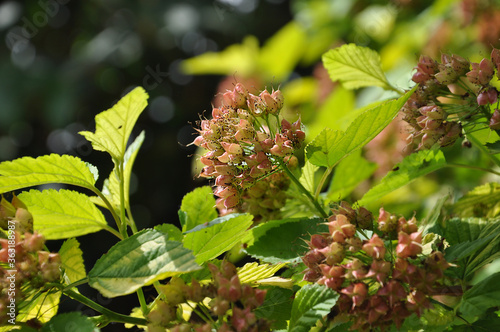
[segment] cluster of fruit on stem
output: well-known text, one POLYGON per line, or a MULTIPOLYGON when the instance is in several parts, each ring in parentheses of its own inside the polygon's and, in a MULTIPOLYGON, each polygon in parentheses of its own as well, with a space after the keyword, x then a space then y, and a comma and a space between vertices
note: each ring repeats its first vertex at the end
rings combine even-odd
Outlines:
POLYGON ((265 90, 258 95, 252 94, 239 82, 232 90, 223 94, 224 106, 212 109, 212 119, 201 120, 199 134, 193 143, 209 151, 199 158, 204 165, 200 177, 215 178, 215 187, 214 192, 217 197, 217 207, 222 215, 240 211, 251 212, 257 221, 269 218, 284 205, 286 198, 284 192, 288 188, 290 181, 282 172, 280 165, 294 166, 297 162, 293 154, 305 138, 305 134, 301 129, 301 120, 291 123, 279 117, 283 104, 283 96, 280 90, 269 92, 265 90))
POLYGON ((414 313, 419 316, 432 307, 431 298, 437 291, 445 285, 446 278, 443 272, 450 266, 441 251, 433 251, 425 255, 422 250, 422 233, 418 231, 415 218, 408 220, 389 213, 381 207, 375 230, 370 238, 361 239, 359 230, 372 228, 372 216, 365 208, 354 209, 343 201, 328 220, 329 233, 313 234, 309 243, 310 250, 301 258, 307 267, 304 276, 304 280, 324 285, 336 291, 341 296, 332 310, 339 319, 348 318, 353 322, 351 329, 359 331, 370 331, 375 328, 385 328, 394 323, 399 328, 407 317, 414 313))
POLYGON ((484 58, 478 63, 473 63, 457 55, 442 54, 440 63, 428 56, 421 55, 412 80, 420 85, 401 110, 404 115, 404 120, 411 126, 411 133, 408 139, 408 151, 428 149, 437 144, 442 147, 451 145, 461 136, 463 131, 467 134, 480 124, 486 125, 493 130, 500 130, 500 112, 497 107, 491 111, 492 105, 497 104, 499 92, 493 83, 496 68, 496 77, 499 78, 500 58, 500 50, 493 48, 490 59, 484 58))
POLYGON ((45 239, 41 234, 31 233, 32 223, 32 216, 23 203, 14 196, 13 201, 9 202, 3 198, 0 203, 0 227, 6 230, 7 238, 0 238, 0 325, 7 323, 10 317, 15 317, 27 299, 36 292, 43 288, 45 284, 59 281, 61 277, 61 262, 59 254, 44 250, 45 239))
POLYGON ((241 284, 235 266, 229 262, 223 261, 219 267, 213 264, 207 264, 212 276, 212 282, 200 284, 197 280, 193 279, 189 285, 179 278, 173 278, 167 285, 159 286, 164 300, 158 302, 154 310, 149 313, 148 317, 149 323, 148 332, 164 332, 167 328, 173 332, 195 331, 200 332, 209 332, 214 329, 225 332, 270 331, 270 322, 266 319, 257 317, 254 310, 263 304, 266 294, 265 290, 254 288, 247 284, 241 284), (182 306, 194 309, 187 322, 182 317, 182 306))

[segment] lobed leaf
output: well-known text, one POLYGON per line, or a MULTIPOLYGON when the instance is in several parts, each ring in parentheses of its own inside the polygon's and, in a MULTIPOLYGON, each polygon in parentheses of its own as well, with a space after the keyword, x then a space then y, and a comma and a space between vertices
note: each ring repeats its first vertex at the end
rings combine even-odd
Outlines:
POLYGON ((293 332, 305 332, 310 331, 320 318, 328 314, 333 306, 335 305, 339 295, 334 291, 322 285, 315 284, 311 285, 306 285, 298 291, 293 302, 293 303, 288 331, 293 332))
POLYGON ((163 224, 157 225, 153 228, 158 231, 159 231, 168 235, 168 239, 172 241, 177 241, 181 242, 183 237, 181 230, 174 225, 165 223, 163 224))
POLYGON ((20 193, 18 197, 24 202, 33 216, 34 222, 34 230, 44 235, 45 239, 62 239, 84 235, 89 233, 96 232, 108 227, 105 218, 99 209, 93 204, 88 196, 74 191, 62 189, 58 191, 50 189, 41 192, 37 190, 32 190, 20 193))
POLYGON ((218 215, 214 205, 216 204, 211 187, 207 186, 203 186, 195 189, 191 192, 185 195, 182 200, 180 211, 183 211, 184 217, 180 218, 183 233, 197 226, 215 219, 218 215))
POLYGON ((381 67, 380 57, 377 52, 366 47, 358 46, 354 44, 347 44, 327 52, 322 57, 323 63, 329 74, 332 81, 340 81, 345 88, 350 89, 356 89, 361 87, 376 86, 390 90, 392 89, 381 67))
POLYGON ((466 315, 477 316, 484 314, 487 309, 500 306, 500 289, 498 286, 500 282, 500 272, 497 272, 475 285, 464 293, 460 306, 460 311, 466 315))
POLYGON ((96 128, 94 133, 87 131, 80 132, 87 140, 91 142, 94 149, 100 151, 108 152, 112 157, 114 162, 123 160, 129 138, 133 128, 139 116, 147 105, 148 95, 142 87, 137 87, 122 98, 111 108, 98 114, 95 118, 96 124, 96 128))
POLYGON ((141 287, 151 284, 156 281, 172 276, 197 270, 202 268, 195 262, 195 258, 190 250, 184 248, 180 242, 168 241, 168 235, 152 229, 145 229, 124 240, 117 243, 105 254, 98 260, 88 275, 90 286, 98 290, 103 295, 110 298, 132 293, 141 287))
POLYGON ((47 322, 53 317, 57 314, 61 295, 61 291, 56 291, 52 290, 52 291, 39 292, 30 297, 22 303, 26 305, 19 309, 19 312, 16 318, 16 321, 21 322, 25 322, 31 319, 37 319, 43 323, 47 322))
POLYGON ((245 264, 242 268, 238 268, 238 276, 241 283, 257 283, 259 280, 268 278, 273 276, 277 271, 287 265, 283 263, 274 265, 265 264, 261 264, 254 262, 245 264))
POLYGON ((249 214, 231 214, 229 215, 217 218, 206 224, 200 225, 188 231, 184 236, 183 243, 186 248, 191 249, 196 257, 196 262, 200 264, 216 257, 233 247, 245 237, 247 229, 252 225, 253 216, 249 214))
POLYGON ((61 266, 64 270, 65 275, 67 278, 68 283, 72 283, 82 279, 86 278, 86 272, 83 257, 83 253, 79 246, 80 246, 79 242, 74 238, 72 238, 65 241, 62 245, 59 251, 61 262, 61 266))
POLYGON ((375 186, 370 189, 358 202, 359 205, 365 205, 369 202, 379 199, 393 191, 411 182, 419 177, 430 173, 445 166, 446 162, 445 158, 441 150, 423 150, 406 157, 375 186))
POLYGON ((78 186, 92 190, 95 190, 94 184, 97 179, 97 172, 95 167, 74 156, 52 154, 35 158, 29 157, 24 157, 13 160, 0 163, 0 193, 3 193, 24 188, 40 185, 54 183, 60 183, 78 186))

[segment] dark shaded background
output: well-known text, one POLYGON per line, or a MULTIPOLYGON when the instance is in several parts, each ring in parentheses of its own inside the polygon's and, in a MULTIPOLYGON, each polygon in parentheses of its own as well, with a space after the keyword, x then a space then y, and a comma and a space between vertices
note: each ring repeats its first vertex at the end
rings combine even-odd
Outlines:
MULTIPOLYGON (((142 85, 150 95, 149 105, 138 121, 134 134, 146 130, 146 139, 136 161, 132 189, 131 199, 134 216, 139 228, 149 227, 166 222, 178 224, 177 212, 184 194, 197 186, 191 173, 191 159, 194 149, 186 146, 194 138, 191 124, 198 120, 198 114, 210 108, 220 76, 185 76, 179 70, 179 61, 209 51, 217 51, 242 40, 248 34, 255 35, 262 42, 291 19, 289 4, 281 0, 225 1, 108 1, 34 0, 30 1, 8 1, 0 3, 0 140, 0 162, 24 156, 37 156, 53 153, 74 155, 98 167, 100 171, 99 188, 112 169, 112 162, 106 153, 92 151, 91 146, 77 132, 83 130, 94 130, 94 116, 110 107, 134 86, 142 85)), ((88 270, 93 266, 93 262, 114 244, 114 239, 105 231, 79 238, 88 270)), ((133 305, 139 305, 135 296, 129 297, 130 301, 102 299, 93 289, 82 289, 83 293, 114 310, 128 314, 133 305)), ((80 310, 89 315, 94 313, 80 305, 62 299, 61 310, 80 310)), ((49 245, 56 252, 61 243, 50 241, 49 245)))

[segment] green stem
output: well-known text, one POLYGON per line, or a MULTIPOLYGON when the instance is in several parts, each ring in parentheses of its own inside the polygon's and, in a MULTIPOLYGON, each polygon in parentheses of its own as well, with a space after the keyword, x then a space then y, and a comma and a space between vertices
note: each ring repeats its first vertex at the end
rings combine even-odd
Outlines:
POLYGON ((326 180, 333 170, 335 165, 334 166, 328 167, 324 173, 316 189, 315 196, 313 197, 317 200, 320 194, 326 180))
POLYGON ((120 191, 120 213, 121 225, 120 232, 124 238, 128 238, 127 227, 125 212, 125 198, 124 177, 123 167, 123 163, 122 159, 119 163, 117 168, 119 181, 120 191))
POLYGON ((142 288, 139 288, 136 292, 138 297, 143 315, 146 316, 149 312, 150 311, 146 302, 144 294, 142 288))
POLYGON ((70 289, 86 283, 88 283, 88 277, 81 279, 68 285, 64 287, 63 291, 67 289, 70 289))
POLYGON ((106 308, 98 304, 81 294, 69 289, 66 289, 62 292, 67 296, 84 304, 94 310, 100 313, 108 318, 110 322, 126 323, 145 326, 148 323, 146 319, 134 317, 117 313, 106 308))
POLYGON ((466 165, 450 163, 448 164, 446 164, 445 167, 449 167, 464 168, 478 170, 491 173, 496 175, 500 176, 500 172, 497 172, 493 170, 484 168, 478 166, 466 165))
POLYGON ((320 206, 318 202, 311 194, 300 182, 293 174, 282 160, 278 160, 282 169, 286 172, 289 177, 298 187, 308 198, 312 203, 323 218, 328 218, 328 216, 321 206, 320 206))

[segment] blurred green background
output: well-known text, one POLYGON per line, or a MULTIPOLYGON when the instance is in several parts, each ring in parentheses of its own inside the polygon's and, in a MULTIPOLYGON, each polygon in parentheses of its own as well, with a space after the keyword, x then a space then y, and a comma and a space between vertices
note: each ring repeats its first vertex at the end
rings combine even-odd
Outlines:
MULTIPOLYGON (((411 85, 411 73, 421 53, 439 58, 441 52, 456 53, 475 61, 500 45, 500 4, 493 0, 381 1, 355 0, 211 0, 207 1, 29 0, 25 1, 3 1, 0 7, 0 162, 26 156, 38 156, 51 153, 72 154, 99 167, 101 184, 111 171, 112 163, 104 153, 92 151, 90 144, 77 134, 80 130, 93 130, 95 115, 111 106, 134 86, 143 86, 150 95, 149 106, 139 119, 134 135, 146 130, 146 140, 136 162, 131 190, 132 210, 139 229, 166 222, 178 224, 177 212, 184 194, 200 184, 191 171, 191 160, 196 151, 189 143, 194 139, 194 125, 204 111, 209 116, 215 95, 238 82, 244 83, 254 92, 263 88, 281 87, 285 95, 285 116, 293 120, 301 116, 311 139, 325 124, 335 130, 345 125, 345 115, 357 108, 390 95, 377 88, 349 91, 332 84, 321 64, 321 55, 329 49, 345 43, 354 43, 377 50, 390 80, 403 90, 411 85)), ((453 175, 460 180, 454 184, 464 190, 472 188, 481 180, 482 174, 448 170, 403 189, 387 202, 399 207, 399 213, 418 210, 421 197, 439 196, 450 189, 442 184, 453 175)), ((404 130, 395 125, 365 149, 365 158, 380 165, 370 180, 378 179, 402 158, 404 130)), ((88 267, 113 245, 107 233, 101 232, 80 238, 88 267)), ((459 145, 445 150, 448 160, 456 158, 473 163, 486 163, 476 151, 460 151, 459 145)), ((102 299, 94 292, 94 300, 126 314, 137 301, 132 297, 130 302, 102 299)), ((63 310, 86 310, 71 303, 62 303, 63 310)), ((360 194, 367 189, 366 184, 357 189, 360 194)))

